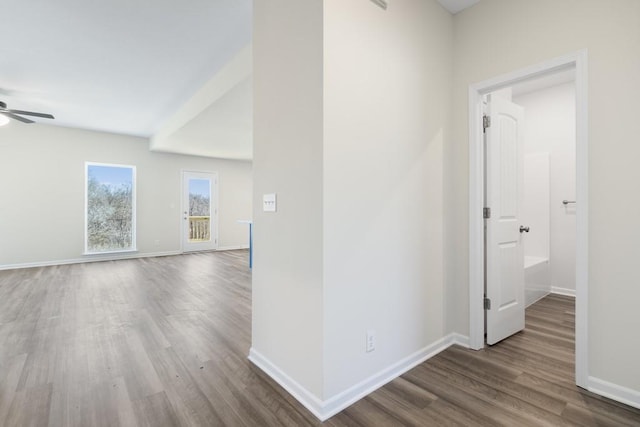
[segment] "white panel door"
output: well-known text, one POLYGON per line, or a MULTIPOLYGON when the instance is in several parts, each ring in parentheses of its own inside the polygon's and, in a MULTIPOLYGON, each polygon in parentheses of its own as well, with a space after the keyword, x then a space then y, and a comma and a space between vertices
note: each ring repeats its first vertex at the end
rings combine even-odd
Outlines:
POLYGON ((183 172, 182 207, 182 246, 184 252, 217 249, 217 175, 213 173, 193 172, 183 172))
POLYGON ((487 344, 492 345, 523 329, 525 322, 524 279, 523 226, 521 221, 523 200, 523 142, 522 137, 523 109, 505 99, 495 96, 489 99, 488 112, 491 122, 486 130, 487 146, 486 199, 492 213, 486 224, 486 263, 487 281, 486 285, 487 297, 490 301, 490 308, 486 310, 487 332, 487 344))

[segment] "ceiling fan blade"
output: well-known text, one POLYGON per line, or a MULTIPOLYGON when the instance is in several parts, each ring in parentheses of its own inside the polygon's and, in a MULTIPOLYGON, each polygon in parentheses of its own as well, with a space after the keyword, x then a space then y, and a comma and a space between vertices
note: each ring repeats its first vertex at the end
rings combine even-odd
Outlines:
POLYGON ((50 114, 33 112, 28 111, 16 110, 7 110, 8 112, 16 114, 32 116, 51 119, 54 119, 54 116, 50 114))
POLYGON ((11 118, 22 122, 28 124, 34 123, 34 121, 21 117, 12 113, 8 111, 0 111, 0 113, 11 118))

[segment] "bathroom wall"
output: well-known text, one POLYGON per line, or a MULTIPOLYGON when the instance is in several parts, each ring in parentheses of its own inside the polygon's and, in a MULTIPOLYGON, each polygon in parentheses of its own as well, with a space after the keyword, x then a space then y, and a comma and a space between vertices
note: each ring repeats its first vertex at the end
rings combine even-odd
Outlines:
MULTIPOLYGON (((524 192, 522 224, 530 228, 529 232, 522 235, 524 247, 525 265, 525 306, 531 305, 551 292, 550 261, 549 263, 550 251, 550 156, 548 152, 537 152, 524 154, 524 192)), ((527 113, 525 109, 525 122, 527 113)))
MULTIPOLYGON (((533 159, 532 154, 548 153, 549 161, 550 194, 549 201, 549 227, 550 231, 549 246, 551 285, 551 292, 575 295, 575 204, 563 205, 562 200, 575 200, 575 88, 572 82, 524 94, 514 93, 513 101, 525 108, 525 123, 524 128, 525 158, 533 159)), ((525 243, 525 254, 537 256, 535 252, 545 253, 540 241, 533 236, 535 229, 532 225, 530 248, 525 243)))
MULTIPOLYGON (((522 224, 530 228, 530 232, 524 235, 524 257, 534 257, 548 260, 550 256, 550 159, 549 152, 544 151, 534 152, 528 150, 524 156, 524 194, 522 224)), ((527 112, 525 109, 525 122, 527 112)))

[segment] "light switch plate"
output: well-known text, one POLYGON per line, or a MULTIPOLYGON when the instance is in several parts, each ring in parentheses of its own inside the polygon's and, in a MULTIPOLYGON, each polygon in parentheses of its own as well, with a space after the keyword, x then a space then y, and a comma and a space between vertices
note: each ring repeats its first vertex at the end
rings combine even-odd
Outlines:
POLYGON ((276 212, 277 205, 276 200, 276 196, 275 192, 270 194, 264 194, 263 197, 263 212, 276 212))

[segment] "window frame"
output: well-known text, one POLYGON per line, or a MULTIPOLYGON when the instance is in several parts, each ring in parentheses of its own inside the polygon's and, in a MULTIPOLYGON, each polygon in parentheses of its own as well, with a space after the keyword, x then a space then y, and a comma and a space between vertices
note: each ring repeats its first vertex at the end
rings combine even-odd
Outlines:
POLYGON ((136 166, 123 164, 96 162, 86 161, 84 165, 84 243, 84 251, 83 255, 99 255, 125 253, 137 252, 137 175, 136 166), (118 249, 102 251, 90 251, 88 247, 88 240, 89 236, 88 229, 88 206, 89 196, 88 192, 89 188, 89 168, 93 166, 108 167, 130 169, 132 174, 131 193, 132 200, 131 203, 132 212, 131 227, 131 247, 126 249, 118 249))

